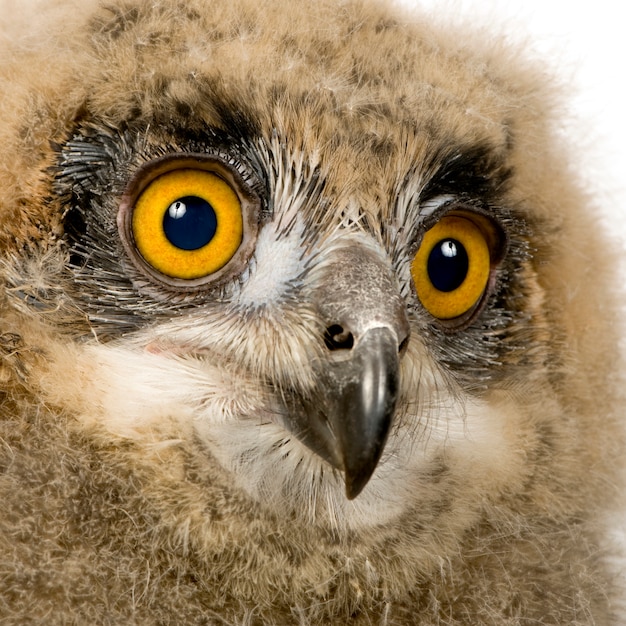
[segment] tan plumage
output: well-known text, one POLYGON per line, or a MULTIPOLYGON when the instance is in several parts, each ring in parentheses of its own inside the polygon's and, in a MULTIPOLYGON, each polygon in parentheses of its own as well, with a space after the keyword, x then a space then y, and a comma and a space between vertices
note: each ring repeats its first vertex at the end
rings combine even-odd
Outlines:
POLYGON ((309 2, 129 0, 31 3, 28 18, 4 0, 0 78, 1 414, 0 429, 0 622, 4 624, 597 624, 615 623, 612 582, 601 552, 602 516, 618 495, 622 432, 615 398, 620 364, 613 358, 616 278, 611 255, 588 196, 577 184, 569 149, 559 134, 558 90, 518 50, 477 32, 443 28, 370 2, 309 2), (192 279, 167 276, 146 259, 135 217, 141 193, 182 165, 224 180, 243 205, 241 245, 220 271, 192 279), (471 223, 488 253, 485 283, 462 312, 444 320, 429 313, 414 260, 426 232, 451 218, 471 223), (383 389, 380 397, 365 383, 368 364, 383 389), (388 404, 355 410, 359 395, 388 404), (375 435, 361 433, 374 413, 375 435))

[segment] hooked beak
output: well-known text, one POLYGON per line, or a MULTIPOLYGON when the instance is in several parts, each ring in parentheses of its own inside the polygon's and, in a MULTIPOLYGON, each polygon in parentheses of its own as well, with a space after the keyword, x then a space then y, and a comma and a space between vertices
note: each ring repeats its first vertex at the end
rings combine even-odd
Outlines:
POLYGON ((286 425, 301 441, 334 467, 343 471, 347 498, 355 499, 366 485, 377 467, 393 422, 398 395, 400 360, 409 335, 409 327, 405 304, 400 295, 390 270, 377 253, 365 246, 355 246, 340 252, 339 257, 328 272, 335 289, 328 289, 328 281, 320 280, 318 307, 327 325, 326 358, 316 365, 316 383, 313 389, 295 399, 286 416, 286 425))
POLYGON ((317 453, 334 466, 343 470, 347 499, 353 499, 361 492, 374 472, 383 450, 393 419, 398 391, 399 358, 397 340, 388 328, 373 328, 365 333, 353 348, 350 361, 328 364, 328 369, 322 373, 320 382, 326 391, 322 401, 313 403, 305 402, 304 406, 312 438, 305 437, 303 441, 311 446, 317 453))

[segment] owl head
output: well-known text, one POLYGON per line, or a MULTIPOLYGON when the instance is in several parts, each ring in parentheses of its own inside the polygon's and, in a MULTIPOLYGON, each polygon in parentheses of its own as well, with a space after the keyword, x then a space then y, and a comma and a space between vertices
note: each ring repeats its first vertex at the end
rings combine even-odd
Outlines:
POLYGON ((385 9, 369 4, 246 2, 145 2, 140 0, 45 7, 23 32, 13 17, 8 58, 2 71, 0 184, 4 369, 8 389, 25 389, 66 419, 68 428, 125 450, 125 463, 169 476, 168 458, 182 448, 212 467, 212 482, 256 506, 336 529, 368 528, 402 518, 438 529, 466 528, 488 507, 572 514, 603 497, 593 476, 604 476, 617 437, 612 414, 611 259, 597 224, 597 213, 570 166, 571 156, 559 131, 558 90, 514 51, 476 35, 434 28, 417 16, 390 17, 385 9))

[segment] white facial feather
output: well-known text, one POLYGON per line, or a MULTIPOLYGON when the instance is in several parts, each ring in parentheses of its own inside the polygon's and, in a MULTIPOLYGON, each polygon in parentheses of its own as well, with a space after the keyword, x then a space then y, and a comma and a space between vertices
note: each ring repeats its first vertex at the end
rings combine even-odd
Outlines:
POLYGON ((273 222, 262 228, 256 242, 254 258, 241 284, 241 289, 234 299, 238 306, 254 308, 273 305, 280 302, 289 291, 290 282, 294 284, 304 269, 301 246, 303 226, 301 220, 296 219, 294 227, 287 233, 283 232, 279 224, 273 222))
POLYGON ((385 524, 406 513, 407 496, 414 500, 416 492, 433 493, 430 485, 419 478, 442 459, 459 477, 471 472, 477 490, 484 483, 496 489, 499 482, 506 484, 520 471, 522 460, 511 434, 520 428, 518 412, 512 402, 508 409, 505 395, 496 403, 464 398, 441 378, 441 374, 417 340, 409 346, 409 363, 419 362, 421 367, 405 366, 401 393, 403 409, 391 434, 378 469, 358 499, 347 501, 342 476, 280 425, 280 416, 272 413, 268 404, 268 392, 252 378, 240 375, 237 369, 214 365, 209 357, 171 350, 162 351, 147 338, 134 340, 135 346, 91 345, 76 350, 61 346, 51 352, 56 358, 40 384, 50 402, 67 402, 70 388, 85 429, 103 428, 114 435, 148 445, 176 445, 181 439, 197 436, 220 464, 231 472, 238 485, 259 502, 284 515, 295 515, 310 524, 325 519, 339 532, 385 524), (62 388, 63 398, 56 396, 62 388))

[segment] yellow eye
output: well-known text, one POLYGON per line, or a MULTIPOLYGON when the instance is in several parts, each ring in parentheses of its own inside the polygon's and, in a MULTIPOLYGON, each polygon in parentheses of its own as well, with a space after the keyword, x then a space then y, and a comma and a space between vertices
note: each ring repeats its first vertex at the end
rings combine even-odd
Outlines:
POLYGON ((235 254, 243 240, 243 219, 241 203, 237 195, 227 182, 212 172, 200 169, 185 168, 166 172, 157 177, 144 189, 135 202, 131 225, 132 236, 138 251, 148 264, 161 273, 172 278, 190 280, 207 276, 223 268, 235 254))
POLYGON ((457 215, 443 217, 436 225, 426 232, 420 247, 411 265, 411 272, 418 297, 422 304, 434 317, 444 320, 454 319, 470 311, 480 300, 486 288, 490 273, 490 249, 482 230, 471 220, 457 215))

